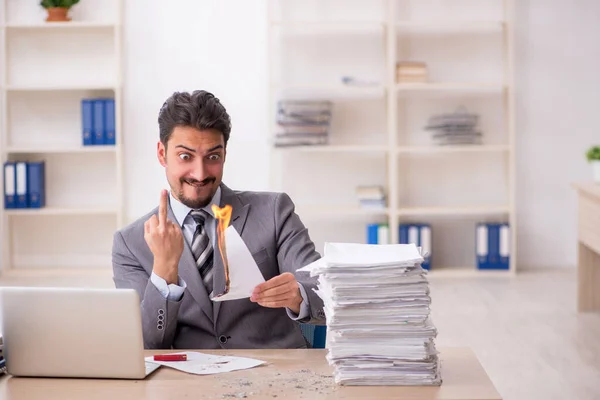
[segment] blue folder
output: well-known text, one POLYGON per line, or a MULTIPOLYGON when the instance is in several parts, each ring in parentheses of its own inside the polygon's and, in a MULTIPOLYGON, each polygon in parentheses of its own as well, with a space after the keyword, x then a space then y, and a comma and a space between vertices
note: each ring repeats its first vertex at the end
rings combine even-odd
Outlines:
POLYGON ((41 161, 42 162, 30 162, 28 166, 28 192, 29 208, 41 208, 45 206, 46 197, 45 194, 45 162, 41 161))
POLYGON ((4 183, 3 187, 4 191, 4 207, 7 209, 12 209, 16 208, 16 171, 14 162, 4 162, 4 183))
POLYGON ((23 161, 19 161, 15 163, 16 175, 16 208, 28 208, 27 176, 28 172, 28 163, 23 161))
POLYGON ((94 99, 93 102, 93 145, 104 145, 105 127, 105 99, 94 99))
POLYGON ((93 145, 93 127, 94 129, 93 120, 93 99, 83 99, 81 102, 82 133, 82 144, 85 146, 93 145))
POLYGON ((105 99, 105 108, 104 112, 105 118, 104 130, 105 128, 104 144, 109 145, 116 145, 116 131, 115 133, 116 126, 115 103, 115 99, 105 99))

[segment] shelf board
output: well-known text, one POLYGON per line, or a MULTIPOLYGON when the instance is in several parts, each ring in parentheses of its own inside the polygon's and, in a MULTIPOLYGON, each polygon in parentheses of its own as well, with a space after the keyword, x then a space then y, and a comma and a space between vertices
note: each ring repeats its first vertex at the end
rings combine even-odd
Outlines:
POLYGON ((66 216, 79 215, 106 215, 117 214, 117 209, 115 208, 98 207, 82 208, 72 208, 50 207, 35 209, 31 208, 21 209, 5 209, 4 212, 10 216, 38 216, 42 215, 53 216, 60 216, 64 215, 66 216))
POLYGON ((285 152, 315 152, 319 153, 323 152, 346 153, 356 153, 379 152, 387 152, 387 146, 367 145, 304 145, 301 146, 274 147, 276 151, 285 152))
POLYGON ((291 99, 309 99, 314 100, 314 98, 335 100, 352 99, 377 98, 383 98, 386 92, 386 87, 381 85, 369 85, 367 86, 335 84, 303 84, 297 85, 273 85, 272 90, 280 94, 282 98, 291 99))
POLYGON ((433 153, 476 153, 499 152, 508 152, 511 148, 507 145, 449 145, 445 146, 439 145, 431 145, 429 146, 400 146, 396 149, 398 154, 422 153, 426 154, 433 153))
POLYGON ((481 277, 502 277, 506 278, 512 276, 512 271, 508 270, 480 270, 473 266, 471 267, 455 267, 443 266, 439 267, 433 266, 431 270, 429 270, 427 276, 433 278, 458 278, 481 277))
POLYGON ((442 216, 465 215, 478 215, 501 214, 505 214, 509 212, 509 206, 471 206, 451 207, 439 206, 437 207, 402 207, 397 210, 397 214, 400 216, 433 216, 438 215, 442 216))
POLYGON ((78 147, 67 145, 63 147, 31 147, 23 146, 21 147, 17 146, 8 148, 6 153, 13 154, 67 154, 90 153, 115 153, 118 148, 114 145, 82 146, 78 147))
POLYGON ((504 28, 506 24, 502 21, 447 21, 442 20, 438 21, 401 21, 395 24, 398 31, 419 32, 450 33, 477 32, 501 32, 504 28))
POLYGON ((350 216, 387 215, 389 211, 387 208, 381 209, 376 209, 362 208, 358 206, 345 205, 337 206, 333 205, 313 206, 305 206, 297 205, 296 209, 298 214, 304 216, 350 216))
POLYGON ((20 92, 27 91, 29 92, 34 91, 74 91, 97 90, 117 90, 117 86, 113 85, 107 84, 70 85, 60 85, 50 85, 46 86, 34 85, 8 85, 4 88, 8 91, 20 92))
POLYGON ((113 28, 117 26, 116 23, 96 21, 81 21, 59 22, 31 21, 33 22, 19 22, 6 24, 6 29, 70 29, 93 28, 113 28))
POLYGON ((501 84, 487 83, 474 83, 440 82, 427 82, 425 83, 402 83, 396 84, 396 90, 399 92, 485 92, 483 93, 492 92, 502 92, 505 88, 505 86, 501 84))
POLYGON ((0 270, 0 277, 3 279, 27 279, 36 280, 42 278, 61 278, 66 280, 82 278, 96 278, 100 277, 107 278, 111 278, 113 273, 111 265, 101 266, 86 265, 79 268, 52 268, 36 266, 20 266, 16 268, 9 268, 0 270))
POLYGON ((275 28, 297 30, 305 30, 311 34, 320 34, 329 32, 336 33, 352 33, 375 32, 382 32, 382 29, 387 25, 381 21, 356 20, 358 21, 320 21, 300 20, 294 21, 274 20, 270 22, 271 27, 275 28))

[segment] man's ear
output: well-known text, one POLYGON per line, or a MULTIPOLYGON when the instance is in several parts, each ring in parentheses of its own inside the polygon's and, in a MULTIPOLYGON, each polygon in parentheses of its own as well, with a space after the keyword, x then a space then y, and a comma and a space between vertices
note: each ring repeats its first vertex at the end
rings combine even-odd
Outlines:
POLYGON ((157 157, 160 163, 163 167, 167 167, 166 157, 166 153, 167 149, 166 148, 160 140, 157 144, 157 157))

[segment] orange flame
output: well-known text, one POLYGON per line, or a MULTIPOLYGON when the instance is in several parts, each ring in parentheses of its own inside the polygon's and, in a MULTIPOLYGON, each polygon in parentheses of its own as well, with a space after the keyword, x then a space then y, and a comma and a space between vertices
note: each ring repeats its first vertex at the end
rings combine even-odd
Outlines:
POLYGON ((225 231, 229 225, 231 217, 232 212, 232 208, 230 205, 226 205, 222 208, 218 207, 219 206, 212 204, 212 210, 217 221, 217 241, 223 263, 224 267, 225 279, 225 290, 223 294, 229 293, 230 285, 229 270, 226 252, 225 241, 225 231))

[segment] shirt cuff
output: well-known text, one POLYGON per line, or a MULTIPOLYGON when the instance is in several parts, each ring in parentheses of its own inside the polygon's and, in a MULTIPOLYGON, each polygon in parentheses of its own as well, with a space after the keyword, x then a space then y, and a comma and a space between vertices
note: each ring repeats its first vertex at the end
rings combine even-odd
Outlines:
POLYGON ((302 284, 298 283, 299 288, 301 293, 302 301, 300 307, 300 311, 298 315, 288 308, 286 308, 287 313, 289 317, 293 320, 297 321, 305 319, 310 316, 309 308, 308 299, 306 292, 302 284))
POLYGON ((153 272, 152 271, 151 277, 151 281, 163 296, 165 298, 171 301, 178 301, 182 298, 184 291, 187 286, 184 280, 178 277, 178 284, 171 284, 167 285, 166 280, 160 277, 153 272))

